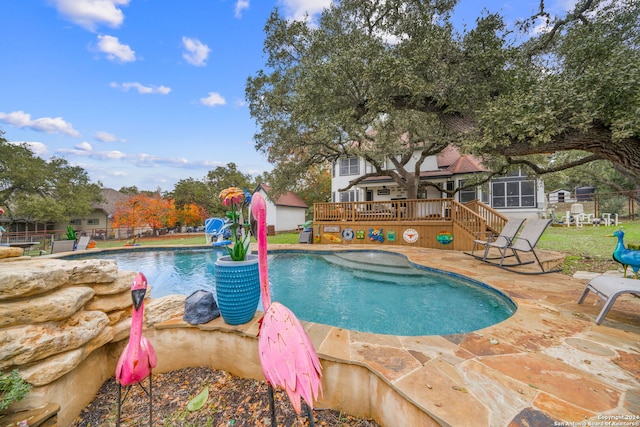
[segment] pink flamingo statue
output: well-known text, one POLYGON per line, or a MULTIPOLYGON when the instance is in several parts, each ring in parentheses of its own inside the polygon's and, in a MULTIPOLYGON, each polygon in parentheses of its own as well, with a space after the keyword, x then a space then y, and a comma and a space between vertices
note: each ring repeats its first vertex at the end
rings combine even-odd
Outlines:
POLYGON ((120 427, 121 404, 126 399, 129 389, 122 399, 122 386, 127 387, 138 383, 149 397, 149 425, 152 426, 152 383, 151 374, 152 370, 157 364, 157 358, 153 347, 147 338, 142 335, 144 312, 144 300, 147 289, 147 280, 143 273, 139 272, 135 277, 131 287, 131 291, 133 303, 132 317, 129 340, 122 353, 117 364, 115 378, 118 385, 118 412, 116 425, 120 427), (149 389, 148 392, 140 382, 149 377, 149 389))
POLYGON ((306 403, 309 425, 313 427, 313 401, 322 393, 321 376, 321 365, 312 343, 302 325, 292 311, 278 302, 271 302, 268 274, 267 253, 266 205, 261 193, 255 193, 252 198, 251 207, 252 215, 257 221, 257 233, 260 281, 262 302, 265 313, 260 322, 258 337, 259 357, 263 373, 269 384, 269 394, 271 409, 272 426, 276 426, 273 392, 273 386, 279 386, 284 388, 297 414, 301 411, 301 396, 306 403))

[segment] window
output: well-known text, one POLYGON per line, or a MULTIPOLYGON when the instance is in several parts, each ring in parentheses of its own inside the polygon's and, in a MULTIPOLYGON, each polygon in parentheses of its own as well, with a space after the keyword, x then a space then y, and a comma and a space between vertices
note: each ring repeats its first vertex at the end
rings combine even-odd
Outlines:
MULTIPOLYGON (((459 195, 459 202, 462 203, 467 203, 477 199, 477 189, 475 186, 473 187, 462 190, 460 190, 459 195)), ((466 181, 465 180, 461 180, 460 179, 459 184, 460 187, 464 187, 466 181)))
POLYGON ((87 225, 99 225, 99 219, 88 219, 87 221, 87 225))
POLYGON ((81 219, 72 219, 69 221, 70 225, 81 225, 81 219))
POLYGON ((356 198, 356 194, 354 190, 344 192, 340 192, 339 195, 340 202, 352 202, 357 201, 356 198))
POLYGON ((340 176, 351 175, 355 175, 359 174, 359 159, 356 157, 350 157, 352 158, 340 159, 340 176))
POLYGON ((492 184, 492 207, 497 208, 508 208, 535 207, 535 180, 506 180, 504 181, 494 181, 492 184))
MULTIPOLYGON (((455 184, 454 181, 447 181, 446 184, 446 190, 452 192, 454 191, 455 184)), ((452 196, 448 193, 442 192, 441 197, 444 198, 451 198, 452 196)))

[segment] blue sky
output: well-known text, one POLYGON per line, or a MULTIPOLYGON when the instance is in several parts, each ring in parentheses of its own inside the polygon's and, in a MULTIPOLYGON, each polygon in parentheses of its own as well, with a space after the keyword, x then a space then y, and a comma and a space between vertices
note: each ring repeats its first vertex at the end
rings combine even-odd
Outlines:
MULTIPOLYGON (((305 11, 317 15, 331 0, 2 0, 0 4, 3 28, 0 44, 1 71, 0 86, 0 126, 9 142, 28 142, 36 154, 46 159, 57 156, 85 169, 93 181, 115 189, 135 185, 141 190, 171 191, 178 180, 190 178, 200 179, 217 167, 234 161, 243 173, 259 174, 272 168, 262 154, 255 151, 252 138, 257 129, 243 97, 246 78, 265 66, 263 28, 269 14, 277 6, 286 17, 302 17, 305 11)), ((538 0, 463 0, 458 7, 456 21, 472 24, 482 8, 502 12, 510 19, 525 18, 538 6, 538 0)), ((557 10, 568 8, 574 0, 558 0, 547 3, 557 10)))

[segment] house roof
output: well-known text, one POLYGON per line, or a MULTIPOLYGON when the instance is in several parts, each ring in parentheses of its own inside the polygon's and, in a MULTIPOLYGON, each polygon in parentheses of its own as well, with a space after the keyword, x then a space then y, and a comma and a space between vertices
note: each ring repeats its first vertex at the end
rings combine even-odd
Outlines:
POLYGON ((106 201, 98 203, 94 205, 94 209, 102 210, 107 214, 112 216, 115 212, 117 203, 130 197, 129 195, 125 194, 113 189, 108 188, 104 188, 101 190, 103 198, 106 201))
MULTIPOLYGON (((283 206, 303 208, 308 208, 308 206, 297 194, 290 191, 287 191, 285 194, 281 195, 275 203, 276 206, 283 206)), ((263 189, 268 196, 270 190, 270 186, 263 184, 259 184, 256 190, 263 189)))
MULTIPOLYGON (((443 177, 448 177, 459 174, 477 173, 486 171, 481 165, 480 160, 470 155, 461 155, 457 148, 453 146, 447 146, 442 152, 437 155, 437 162, 438 170, 421 171, 420 178, 425 179, 443 177)), ((373 177, 367 178, 362 182, 388 182, 392 180, 390 176, 377 176, 373 177)))

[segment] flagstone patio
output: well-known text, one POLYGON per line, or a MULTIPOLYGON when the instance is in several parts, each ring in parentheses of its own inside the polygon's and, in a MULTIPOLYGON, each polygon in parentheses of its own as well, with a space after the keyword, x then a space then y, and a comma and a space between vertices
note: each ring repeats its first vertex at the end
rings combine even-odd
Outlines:
MULTIPOLYGON (((356 332, 319 324, 307 324, 307 328, 321 358, 367 368, 403 397, 441 425, 460 426, 497 426, 574 425, 579 422, 583 425, 601 425, 606 420, 627 423, 618 425, 640 425, 640 299, 629 296, 620 297, 601 326, 593 322, 603 302, 591 294, 582 306, 577 301, 587 282, 557 273, 533 276, 516 274, 488 265, 460 252, 399 247, 383 249, 406 255, 413 263, 454 272, 489 284, 511 297, 518 307, 514 316, 500 323, 472 333, 444 336, 393 336, 356 332)), ((257 315, 253 322, 239 328, 251 336, 257 333, 257 315)), ((202 327, 218 329, 226 325, 220 318, 202 327)), ((323 245, 312 250, 341 250, 341 245, 323 245)), ((187 325, 170 321, 155 328, 173 328, 187 325)), ((276 245, 269 250, 300 249, 300 246, 276 245)), ((335 404, 336 397, 320 402, 320 406, 335 404)), ((381 420, 384 425, 391 425, 388 420, 381 420)), ((360 393, 371 393, 369 388, 360 393)), ((385 405, 384 398, 378 404, 385 405)))

